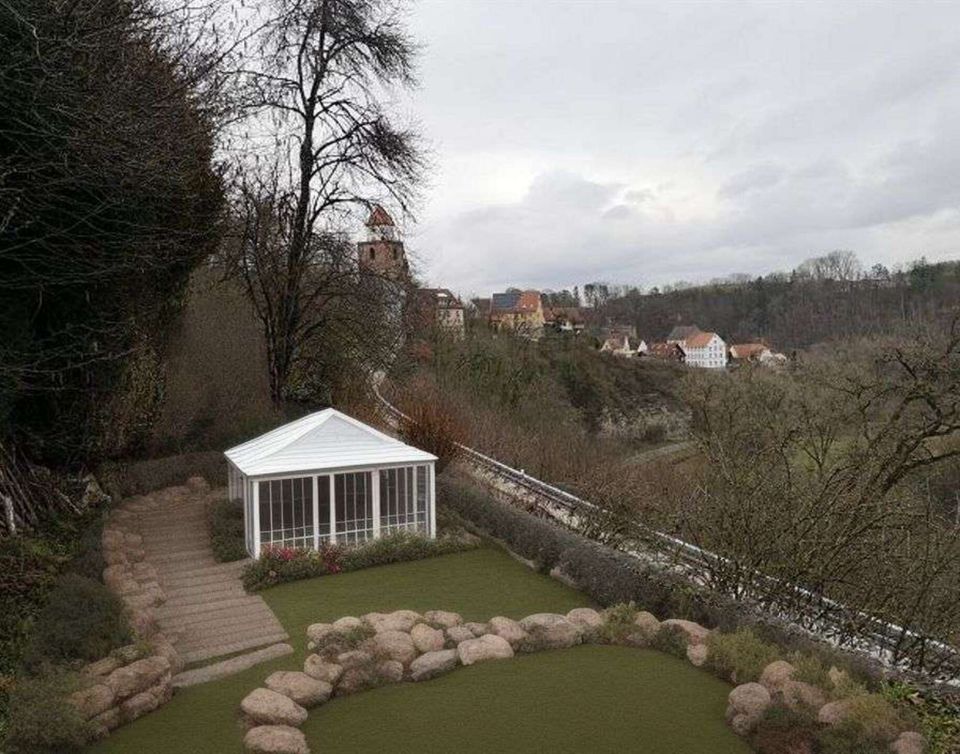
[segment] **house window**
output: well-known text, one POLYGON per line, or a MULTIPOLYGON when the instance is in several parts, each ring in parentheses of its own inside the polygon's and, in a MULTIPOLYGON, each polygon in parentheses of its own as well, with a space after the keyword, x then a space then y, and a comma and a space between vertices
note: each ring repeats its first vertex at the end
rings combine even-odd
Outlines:
POLYGON ((373 247, 370 250, 370 260, 374 260, 376 255, 376 251, 373 247))
POLYGON ((393 250, 393 259, 395 262, 398 258, 398 251, 395 247, 393 250))

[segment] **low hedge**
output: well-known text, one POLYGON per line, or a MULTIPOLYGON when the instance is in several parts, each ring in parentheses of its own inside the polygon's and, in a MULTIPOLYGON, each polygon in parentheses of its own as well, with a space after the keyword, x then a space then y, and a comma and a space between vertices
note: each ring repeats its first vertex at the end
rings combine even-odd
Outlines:
POLYGON ((211 545, 215 559, 219 562, 231 562, 244 559, 248 556, 245 543, 245 530, 243 500, 221 500, 214 503, 209 509, 208 522, 210 533, 211 545))
POLYGON ((319 550, 276 547, 265 549, 260 558, 244 568, 242 577, 245 588, 249 591, 257 591, 287 582, 357 570, 374 566, 417 560, 475 548, 480 544, 479 540, 471 536, 446 536, 434 539, 403 532, 398 532, 364 544, 355 546, 325 545, 319 550))
POLYGON ((88 662, 102 658, 113 650, 131 642, 134 637, 128 623, 122 601, 100 582, 75 574, 67 574, 60 577, 49 594, 46 603, 36 616, 25 660, 29 669, 36 670, 50 664, 56 665, 76 661, 88 662))
POLYGON ((145 460, 132 460, 112 462, 101 467, 97 476, 106 491, 116 500, 136 495, 144 494, 167 487, 182 484, 191 476, 201 476, 213 487, 222 486, 226 483, 227 473, 226 460, 220 451, 205 451, 145 460))
POLYGON ((541 570, 548 572, 556 568, 594 601, 605 607, 620 603, 633 603, 661 618, 685 618, 729 632, 748 626, 762 639, 776 644, 785 650, 798 650, 878 683, 883 676, 883 669, 871 659, 838 650, 814 639, 801 630, 775 618, 760 616, 749 607, 725 595, 691 583, 675 572, 646 563, 628 554, 598 543, 546 519, 538 517, 497 499, 462 472, 448 472, 437 479, 438 518, 444 509, 450 510, 477 530, 500 540, 512 551, 535 562, 541 570))

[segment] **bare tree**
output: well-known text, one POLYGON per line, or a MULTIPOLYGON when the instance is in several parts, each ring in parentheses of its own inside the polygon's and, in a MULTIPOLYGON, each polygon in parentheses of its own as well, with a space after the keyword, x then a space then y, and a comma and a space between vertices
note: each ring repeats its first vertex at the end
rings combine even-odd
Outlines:
POLYGON ((384 92, 413 84, 412 70, 415 48, 404 28, 399 6, 385 0, 272 0, 253 55, 238 73, 242 101, 256 128, 269 130, 276 148, 265 170, 256 165, 243 165, 236 206, 243 229, 233 262, 255 303, 266 334, 272 397, 278 405, 287 398, 290 379, 313 337, 331 324, 327 316, 333 303, 346 301, 344 291, 363 298, 374 288, 354 287, 358 271, 351 268, 347 246, 336 235, 352 206, 370 206, 374 200, 386 197, 406 212, 423 165, 416 132, 396 125, 380 102, 384 92))

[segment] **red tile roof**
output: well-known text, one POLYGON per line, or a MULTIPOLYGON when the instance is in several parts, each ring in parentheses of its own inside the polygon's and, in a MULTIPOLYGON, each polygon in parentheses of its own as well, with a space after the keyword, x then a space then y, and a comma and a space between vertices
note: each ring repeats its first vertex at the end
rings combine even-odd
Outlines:
POLYGON ((367 227, 386 226, 393 226, 394 222, 391 217, 381 205, 374 205, 370 215, 366 223, 367 227))
POLYGON ((716 333, 710 332, 698 332, 689 336, 684 340, 683 345, 688 348, 702 348, 707 346, 716 333))

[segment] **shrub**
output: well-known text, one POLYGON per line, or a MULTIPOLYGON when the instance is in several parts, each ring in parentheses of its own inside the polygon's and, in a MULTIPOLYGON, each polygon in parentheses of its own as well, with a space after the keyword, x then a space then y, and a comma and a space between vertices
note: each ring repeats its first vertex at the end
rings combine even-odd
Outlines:
POLYGON ((230 562, 243 559, 248 556, 245 543, 245 529, 243 504, 242 500, 219 500, 210 507, 208 521, 210 532, 211 545, 215 559, 219 562, 230 562))
POLYGON ((708 639, 709 651, 708 664, 717 675, 738 684, 757 681, 766 666, 779 658, 778 648, 761 640, 749 629, 742 628, 733 633, 713 633, 708 639))
POLYGON ((832 684, 827 669, 819 658, 798 652, 794 652, 789 655, 788 660, 795 668, 793 679, 816 686, 825 690, 831 690, 832 684))
POLYGON ((818 733, 819 727, 811 712, 807 710, 795 710, 779 705, 775 705, 768 708, 758 723, 753 736, 753 746, 761 754, 794 754, 812 750, 812 744, 818 733))
POLYGON ((4 742, 7 754, 68 754, 81 751, 92 731, 74 707, 66 701, 66 697, 75 687, 75 680, 66 674, 48 672, 36 677, 17 679, 10 697, 9 706, 9 721, 4 742))
POLYGON ((603 611, 604 622, 597 631, 597 640, 606 643, 618 643, 638 630, 634 620, 638 610, 633 602, 616 604, 603 611))
POLYGON ((104 466, 98 475, 108 493, 115 499, 144 494, 167 487, 182 484, 191 476, 201 476, 213 486, 223 486, 227 476, 226 464, 223 454, 217 451, 206 451, 138 461, 127 461, 111 463, 104 466))
POLYGON ((457 537, 449 536, 433 539, 405 532, 397 532, 363 544, 351 547, 326 544, 318 550, 277 547, 265 548, 260 557, 245 568, 242 577, 245 588, 249 591, 256 591, 286 582, 356 570, 379 565, 416 560, 474 548, 480 543, 475 537, 457 537))
POLYGON ((400 434, 405 442, 437 456, 436 473, 440 473, 453 461, 462 454, 462 446, 467 437, 466 423, 459 408, 433 385, 423 380, 417 380, 402 398, 401 404, 405 417, 400 420, 400 434))
POLYGON ((665 653, 681 658, 686 658, 687 642, 687 638, 683 630, 676 626, 661 626, 651 644, 652 648, 665 653))
POLYGON ((28 650, 28 665, 35 668, 48 661, 56 664, 75 660, 92 661, 107 655, 114 649, 130 642, 132 637, 121 600, 99 582, 72 573, 61 577, 51 592, 46 603, 37 616, 28 650))

